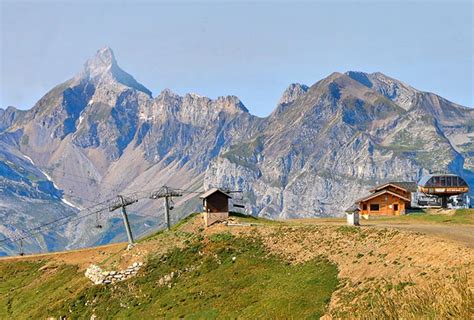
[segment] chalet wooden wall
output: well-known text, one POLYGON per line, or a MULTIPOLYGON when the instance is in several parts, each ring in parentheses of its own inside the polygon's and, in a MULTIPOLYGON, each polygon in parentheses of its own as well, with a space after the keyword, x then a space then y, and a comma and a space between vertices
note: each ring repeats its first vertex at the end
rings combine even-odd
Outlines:
POLYGON ((399 215, 405 213, 406 205, 406 201, 395 196, 391 194, 386 193, 373 198, 366 201, 361 201, 359 205, 361 210, 361 214, 366 215, 399 215), (371 210, 371 205, 379 205, 379 210, 377 211, 371 210), (398 205, 398 210, 395 210, 396 206, 394 205, 398 205))

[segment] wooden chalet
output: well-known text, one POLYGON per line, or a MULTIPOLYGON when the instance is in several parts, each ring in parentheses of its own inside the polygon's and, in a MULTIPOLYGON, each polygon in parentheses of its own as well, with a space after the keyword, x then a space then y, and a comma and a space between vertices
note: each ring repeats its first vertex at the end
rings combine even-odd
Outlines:
POLYGON ((369 195, 356 201, 356 204, 360 211, 360 215, 400 215, 405 214, 407 208, 409 208, 411 204, 411 196, 412 192, 416 192, 417 184, 414 182, 391 182, 378 186, 371 190, 369 195))
POLYGON ((229 215, 229 207, 228 203, 231 196, 219 189, 213 188, 200 195, 200 197, 203 201, 203 212, 205 225, 209 226, 214 223, 219 221, 223 221, 227 219, 229 215))

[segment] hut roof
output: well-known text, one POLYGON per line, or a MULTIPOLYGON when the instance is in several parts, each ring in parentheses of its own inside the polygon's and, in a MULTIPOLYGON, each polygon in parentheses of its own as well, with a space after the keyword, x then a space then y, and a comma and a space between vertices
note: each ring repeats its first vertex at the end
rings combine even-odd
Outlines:
POLYGON ((385 188, 389 186, 392 186, 396 188, 402 189, 408 192, 416 192, 417 190, 417 183, 415 182, 387 182, 387 183, 380 185, 369 191, 374 192, 375 192, 385 188))
POLYGON ((411 200, 399 194, 385 189, 378 192, 376 192, 365 197, 360 199, 356 200, 356 203, 360 203, 360 202, 369 200, 378 196, 388 193, 399 198, 408 202, 412 201, 411 200))
POLYGON ((217 192, 218 192, 224 195, 228 198, 232 198, 231 196, 221 190, 217 188, 213 188, 209 190, 200 195, 199 198, 203 199, 207 198, 211 195, 217 192))

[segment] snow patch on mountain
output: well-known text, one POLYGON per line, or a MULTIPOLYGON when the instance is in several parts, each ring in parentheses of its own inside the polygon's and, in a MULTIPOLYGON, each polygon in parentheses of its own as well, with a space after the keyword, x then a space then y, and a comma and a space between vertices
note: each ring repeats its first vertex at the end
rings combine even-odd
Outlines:
MULTIPOLYGON (((47 179, 49 181, 50 181, 57 190, 61 190, 60 188, 54 181, 48 173, 38 167, 37 167, 41 172, 47 179)), ((64 198, 64 195, 60 200, 65 204, 71 207, 76 209, 80 210, 83 209, 64 198)), ((36 166, 36 165, 32 159, 28 156, 24 154, 23 153, 23 157, 29 161, 32 165, 36 166)))

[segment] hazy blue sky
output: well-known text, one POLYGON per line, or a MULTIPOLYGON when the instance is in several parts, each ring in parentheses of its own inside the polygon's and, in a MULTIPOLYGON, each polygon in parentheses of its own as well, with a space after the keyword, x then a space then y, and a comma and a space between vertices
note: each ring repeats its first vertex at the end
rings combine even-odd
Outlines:
POLYGON ((11 105, 24 109, 29 108, 49 89, 79 72, 84 62, 100 48, 107 45, 113 49, 120 66, 156 94, 166 87, 180 94, 194 92, 214 98, 221 95, 236 94, 253 113, 261 116, 269 114, 274 108, 283 90, 293 81, 310 85, 334 71, 359 70, 369 72, 380 71, 422 90, 434 92, 452 101, 468 106, 474 106, 473 72, 473 5, 471 1, 459 2, 452 1, 384 2, 352 1, 306 2, 294 3, 280 1, 219 3, 215 2, 183 3, 102 1, 98 3, 87 1, 17 1, 1 0, 1 78, 0 107, 11 105))

